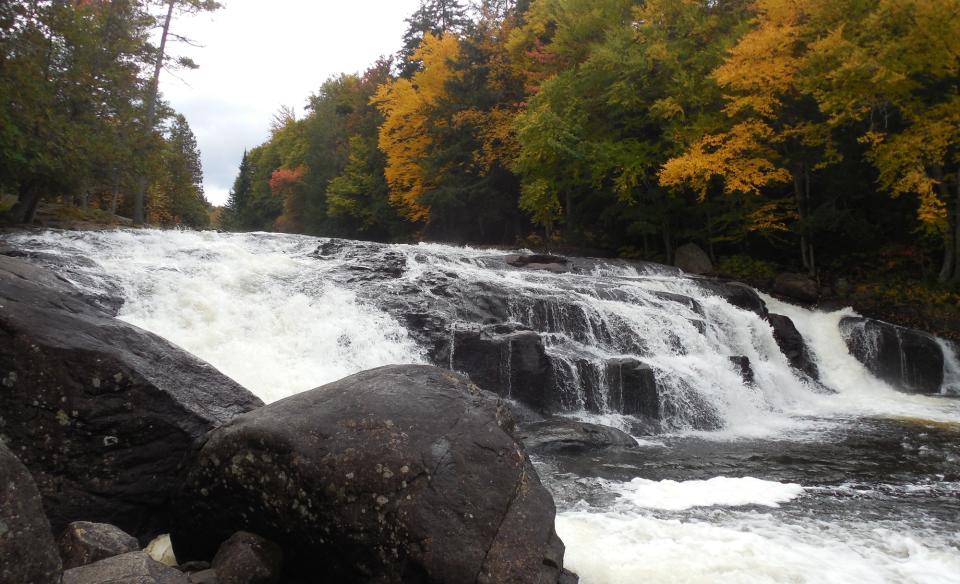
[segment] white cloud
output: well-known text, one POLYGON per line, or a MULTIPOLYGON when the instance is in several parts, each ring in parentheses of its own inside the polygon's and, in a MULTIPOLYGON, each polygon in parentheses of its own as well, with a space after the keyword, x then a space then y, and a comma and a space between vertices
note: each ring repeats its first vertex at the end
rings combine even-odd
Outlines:
POLYGON ((224 9, 214 13, 182 17, 174 23, 172 31, 204 44, 203 49, 174 44, 170 48, 171 54, 191 56, 201 67, 197 70, 176 73, 180 79, 164 71, 160 87, 165 98, 187 118, 197 137, 203 160, 207 198, 214 204, 224 203, 237 171, 242 152, 266 140, 273 114, 283 105, 293 106, 302 112, 308 96, 318 90, 325 79, 341 72, 363 71, 380 56, 394 53, 399 49, 406 18, 416 10, 419 0, 352 0, 345 2, 322 0, 226 0, 224 9))

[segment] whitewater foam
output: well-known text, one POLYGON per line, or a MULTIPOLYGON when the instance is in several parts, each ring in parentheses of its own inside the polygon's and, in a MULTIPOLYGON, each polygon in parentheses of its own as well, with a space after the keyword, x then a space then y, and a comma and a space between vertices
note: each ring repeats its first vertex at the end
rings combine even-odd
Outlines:
POLYGON ((960 545, 958 540, 949 541, 883 524, 841 524, 813 521, 803 524, 788 524, 773 515, 753 512, 739 513, 712 520, 663 518, 649 515, 576 510, 558 513, 556 529, 566 545, 565 566, 579 574, 582 584, 696 583, 883 584, 960 584, 960 555, 953 546, 960 545))
POLYGON ((398 321, 374 307, 359 302, 354 293, 323 277, 322 266, 305 256, 316 244, 305 238, 267 234, 230 235, 208 232, 143 230, 88 233, 76 238, 53 232, 29 236, 46 253, 73 254, 89 258, 98 265, 89 275, 122 287, 125 301, 117 317, 161 336, 210 363, 268 403, 366 369, 389 364, 423 362, 421 352, 398 321))
POLYGON ((668 480, 655 481, 637 478, 625 483, 610 482, 607 489, 620 495, 620 506, 627 505, 644 508, 678 511, 695 507, 756 505, 770 507, 777 507, 802 495, 805 489, 800 485, 763 480, 751 477, 733 478, 720 476, 705 480, 678 481, 668 480))

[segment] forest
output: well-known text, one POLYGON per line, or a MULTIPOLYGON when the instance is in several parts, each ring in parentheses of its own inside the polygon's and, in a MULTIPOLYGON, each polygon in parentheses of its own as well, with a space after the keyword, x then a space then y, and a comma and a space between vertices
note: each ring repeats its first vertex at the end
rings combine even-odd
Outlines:
POLYGON ((152 45, 147 31, 163 24, 164 12, 216 10, 218 3, 198 0, 76 0, 3 3, 0 14, 0 188, 19 199, 8 213, 23 221, 41 196, 76 201, 159 225, 213 226, 232 231, 272 231, 384 241, 433 241, 529 247, 671 262, 677 246, 692 241, 705 249, 721 272, 761 284, 780 269, 806 273, 837 289, 851 279, 906 301, 957 304, 960 257, 960 0, 424 0, 410 18, 396 55, 382 57, 363 72, 334 75, 308 98, 304 116, 282 107, 273 120, 269 140, 245 152, 226 207, 211 210, 203 197, 196 145, 188 124, 157 97, 156 76, 162 67, 195 66, 152 45))
POLYGON ((276 116, 270 140, 246 152, 224 216, 224 227, 236 230, 267 230, 381 240, 431 240, 564 248, 670 262, 678 243, 697 242, 728 271, 764 275, 770 262, 817 276, 827 272, 894 270, 918 281, 960 282, 960 179, 960 1, 948 0, 485 0, 472 6, 458 0, 428 0, 410 18, 399 54, 376 62, 362 73, 333 76, 309 100, 308 113, 299 120, 287 109, 276 116))
POLYGON ((106 222, 118 214, 140 224, 202 228, 209 226, 210 205, 203 196, 203 177, 197 141, 186 119, 167 105, 158 94, 159 73, 198 66, 189 59, 172 57, 167 44, 172 39, 190 43, 170 28, 174 15, 215 10, 221 6, 209 0, 42 0, 19 1, 0 0, 0 194, 9 193, 0 204, 8 222, 31 223, 42 201, 73 207, 103 210, 99 218, 106 222), (152 32, 158 32, 159 44, 155 47, 152 32))

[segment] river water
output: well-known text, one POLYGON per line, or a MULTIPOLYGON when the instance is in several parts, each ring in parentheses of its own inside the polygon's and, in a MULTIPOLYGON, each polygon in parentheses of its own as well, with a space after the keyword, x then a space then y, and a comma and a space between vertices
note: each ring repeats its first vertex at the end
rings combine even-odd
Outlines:
POLYGON ((566 564, 585 584, 659 582, 960 583, 960 401, 947 395, 960 390, 960 364, 948 344, 943 396, 905 395, 874 378, 847 350, 838 323, 853 311, 814 312, 764 297, 770 311, 790 317, 804 337, 828 392, 792 370, 776 344, 770 326, 754 313, 739 309, 673 270, 615 262, 591 264, 575 273, 554 274, 509 268, 497 259, 504 252, 433 245, 375 247, 376 262, 401 260, 388 282, 357 276, 356 258, 374 248, 342 244, 324 258, 314 252, 327 240, 272 234, 227 234, 145 230, 141 231, 23 233, 6 237, 16 247, 46 257, 87 258, 61 274, 88 290, 123 295, 119 318, 156 333, 204 359, 269 402, 381 364, 427 362, 431 352, 391 307, 418 303, 453 319, 466 290, 495 289, 509 296, 509 319, 542 332, 564 393, 565 415, 618 427, 637 434, 638 450, 534 460, 558 505, 557 529, 567 546, 566 564), (640 357, 656 371, 669 413, 659 433, 640 435, 637 424, 604 405, 609 383, 587 365, 621 357, 640 357), (748 357, 756 379, 747 387, 729 357, 748 357), (704 411, 716 422, 704 430, 704 411))

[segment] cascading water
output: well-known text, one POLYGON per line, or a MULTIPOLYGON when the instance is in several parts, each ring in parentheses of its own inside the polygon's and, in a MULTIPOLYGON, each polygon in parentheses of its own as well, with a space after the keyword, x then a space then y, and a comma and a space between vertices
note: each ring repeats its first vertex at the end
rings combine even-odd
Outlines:
MULTIPOLYGON (((491 346, 489 380, 503 396, 523 399, 526 386, 518 372, 537 360, 537 346, 547 361, 551 409, 637 433, 651 428, 637 420, 656 417, 658 435, 641 437, 639 450, 598 458, 537 460, 537 466, 558 501, 558 531, 567 544, 567 563, 586 583, 615 582, 960 582, 960 402, 940 397, 902 394, 875 378, 846 349, 839 322, 853 312, 817 313, 763 297, 770 311, 790 317, 804 338, 819 372, 819 383, 790 366, 768 321, 755 311, 732 305, 704 283, 659 266, 574 260, 567 271, 519 269, 506 264, 503 252, 436 245, 388 246, 284 235, 141 231, 45 232, 9 235, 6 242, 43 262, 55 257, 64 277, 102 294, 123 296, 119 318, 159 334, 208 361, 269 402, 364 369, 390 363, 428 362, 465 369, 476 351, 491 346), (627 394, 641 385, 646 393, 627 394)), ((960 391, 960 366, 950 345, 940 342, 945 351, 944 392, 960 391)))

